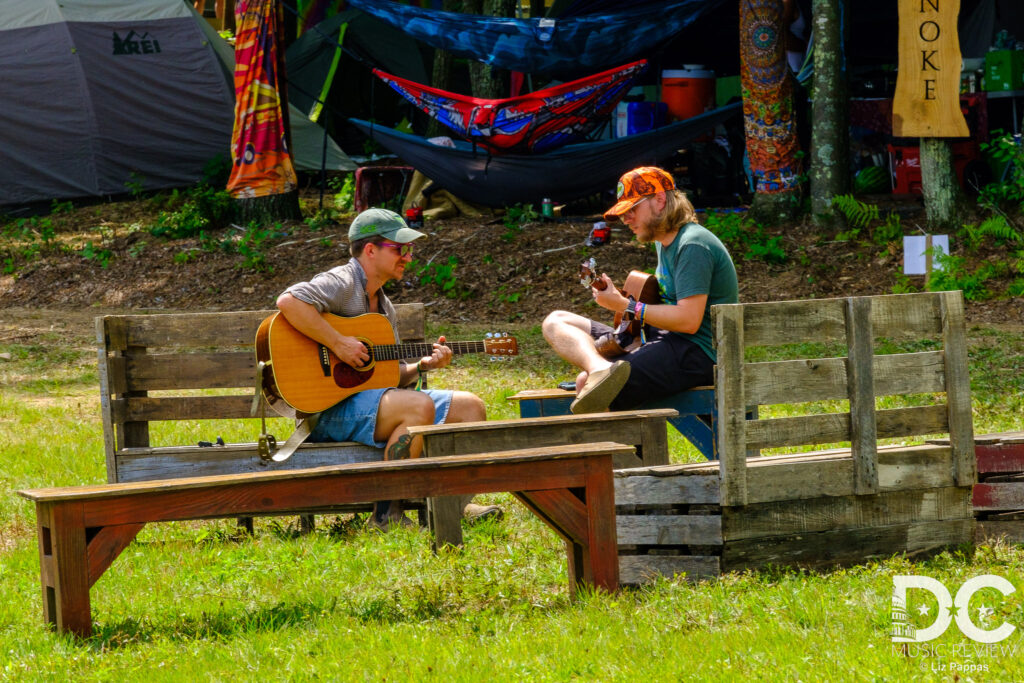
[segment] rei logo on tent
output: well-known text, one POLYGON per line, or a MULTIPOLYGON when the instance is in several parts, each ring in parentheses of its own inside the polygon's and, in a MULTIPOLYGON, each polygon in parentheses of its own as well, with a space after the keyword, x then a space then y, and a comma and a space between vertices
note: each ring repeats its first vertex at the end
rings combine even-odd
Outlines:
POLYGON ((153 54, 161 52, 158 40, 149 38, 149 32, 139 37, 133 29, 122 39, 116 31, 112 34, 113 48, 112 55, 153 54))

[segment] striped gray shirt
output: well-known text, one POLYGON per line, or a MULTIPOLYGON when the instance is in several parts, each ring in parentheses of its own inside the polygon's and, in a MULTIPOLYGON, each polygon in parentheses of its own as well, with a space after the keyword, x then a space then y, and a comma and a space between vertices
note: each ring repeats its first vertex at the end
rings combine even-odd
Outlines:
MULTIPOLYGON (((371 312, 368 296, 366 292, 367 275, 357 259, 353 258, 347 263, 316 275, 310 281, 297 283, 289 287, 286 292, 303 301, 312 305, 321 313, 328 312, 345 317, 354 317, 371 312)), ((395 342, 399 344, 397 313, 392 303, 382 290, 378 290, 378 304, 379 312, 386 316, 394 328, 395 342)))

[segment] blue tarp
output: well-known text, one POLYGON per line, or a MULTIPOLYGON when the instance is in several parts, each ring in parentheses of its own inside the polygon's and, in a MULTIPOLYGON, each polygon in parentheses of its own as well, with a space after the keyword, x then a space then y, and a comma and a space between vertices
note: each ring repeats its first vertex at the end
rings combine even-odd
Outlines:
POLYGON ((380 19, 418 40, 440 49, 504 69, 566 78, 589 74, 646 56, 659 44, 677 34, 704 14, 721 4, 725 0, 680 0, 625 9, 616 13, 593 14, 567 18, 512 19, 429 10, 385 0, 349 0, 348 4, 380 19))
POLYGON ((670 157, 679 149, 718 124, 741 113, 741 103, 735 103, 689 119, 647 132, 613 140, 568 145, 542 155, 511 155, 492 156, 468 143, 456 140, 454 148, 435 145, 421 137, 403 133, 358 119, 349 119, 359 129, 428 177, 441 187, 466 200, 492 207, 512 206, 518 203, 539 203, 545 196, 560 201, 568 201, 614 187, 621 174, 637 166, 657 164, 670 157))

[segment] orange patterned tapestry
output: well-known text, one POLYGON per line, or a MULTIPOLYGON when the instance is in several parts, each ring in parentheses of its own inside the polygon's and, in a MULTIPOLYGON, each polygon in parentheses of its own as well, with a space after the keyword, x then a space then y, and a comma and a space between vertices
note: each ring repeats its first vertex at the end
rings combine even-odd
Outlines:
POLYGON ((236 104, 234 129, 232 137, 232 171, 226 189, 236 198, 252 198, 287 193, 297 188, 297 179, 285 136, 285 122, 279 90, 284 74, 278 72, 277 52, 282 42, 280 9, 276 0, 241 0, 236 7, 236 24, 238 29, 235 47, 236 64, 235 73, 236 104))

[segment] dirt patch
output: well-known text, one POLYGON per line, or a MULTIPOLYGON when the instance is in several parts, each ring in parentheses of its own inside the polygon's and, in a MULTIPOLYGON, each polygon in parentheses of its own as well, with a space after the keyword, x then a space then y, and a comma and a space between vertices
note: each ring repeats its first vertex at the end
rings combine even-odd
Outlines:
MULTIPOLYGON (((143 311, 162 310, 243 310, 271 308, 277 295, 290 284, 347 260, 346 223, 329 224, 316 231, 301 223, 286 225, 260 245, 267 269, 246 268, 242 254, 204 250, 198 239, 163 240, 140 228, 153 223, 156 211, 150 200, 89 206, 50 216, 66 249, 43 249, 37 257, 0 278, 0 309, 21 308, 27 314, 14 323, 8 314, 0 314, 0 344, 43 332, 59 334, 64 323, 50 317, 33 320, 27 311, 56 308, 89 319, 106 309, 143 311), (87 258, 78 251, 88 240, 108 251, 106 258, 87 258)), ((389 293, 396 302, 425 302, 432 322, 454 321, 474 323, 539 323, 550 309, 565 308, 585 312, 594 312, 588 291, 578 284, 577 269, 584 256, 592 256, 620 285, 629 269, 651 269, 656 261, 652 248, 638 244, 626 230, 614 230, 610 244, 587 249, 583 245, 597 215, 533 223, 512 230, 499 218, 427 221, 430 238, 417 245, 416 260, 403 282, 389 284, 389 293)), ((887 248, 863 241, 839 241, 806 221, 768 231, 779 238, 788 256, 785 264, 770 264, 734 250, 742 302, 891 293, 899 281, 901 266, 898 245, 887 248)), ((1024 319, 1024 299, 1004 297, 1009 280, 989 283, 997 298, 982 302, 968 302, 967 313, 970 322, 1017 323, 1024 319)), ((983 249, 965 256, 974 264, 1006 257, 1005 250, 983 249)), ((218 241, 241 238, 240 231, 230 228, 213 236, 218 241)), ((904 224, 924 223, 912 206, 904 224)), ((311 196, 305 212, 309 216, 316 209, 311 196)), ((921 288, 922 278, 913 278, 911 284, 921 288)))

